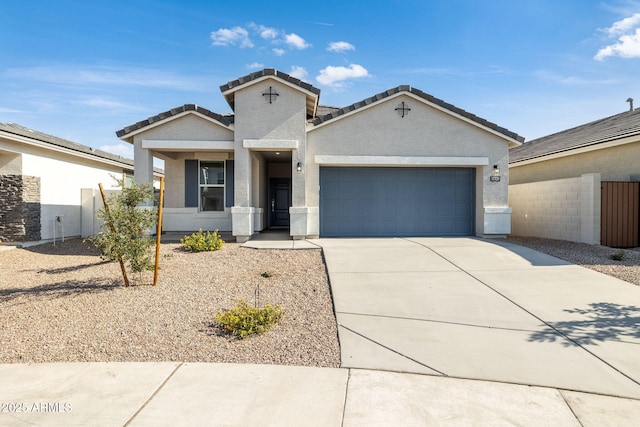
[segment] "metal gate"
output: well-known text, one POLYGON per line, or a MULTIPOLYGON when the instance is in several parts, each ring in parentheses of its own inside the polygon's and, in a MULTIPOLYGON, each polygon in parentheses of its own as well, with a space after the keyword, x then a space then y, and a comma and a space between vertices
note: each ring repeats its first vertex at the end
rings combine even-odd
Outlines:
POLYGON ((617 182, 603 181, 601 184, 601 245, 621 248, 638 247, 640 234, 639 228, 640 216, 640 182, 617 182))

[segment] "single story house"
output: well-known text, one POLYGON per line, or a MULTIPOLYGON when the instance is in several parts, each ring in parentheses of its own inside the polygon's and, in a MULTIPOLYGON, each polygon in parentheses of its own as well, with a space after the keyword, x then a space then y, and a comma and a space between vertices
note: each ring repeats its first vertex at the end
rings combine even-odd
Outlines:
POLYGON ((153 157, 165 160, 166 184, 163 229, 167 231, 191 231, 200 228, 230 231, 240 243, 266 228, 288 228, 293 239, 351 236, 503 236, 510 233, 511 210, 508 205, 508 148, 522 144, 522 137, 410 86, 399 86, 343 108, 324 107, 319 104, 320 89, 275 69, 265 69, 223 84, 220 89, 233 114, 218 114, 193 104, 183 105, 115 132, 119 138, 134 145, 135 182, 149 182, 152 178, 153 157))
POLYGON ((0 242, 26 242, 49 241, 55 238, 90 235, 96 231, 93 205, 99 182, 107 189, 113 189, 115 182, 112 175, 118 178, 133 177, 133 161, 15 124, 2 123, 0 127, 0 242), (90 206, 90 212, 81 208, 83 204, 90 206), (83 219, 83 213, 90 215, 83 219))
POLYGON ((640 109, 631 110, 533 140, 511 149, 509 162, 510 180, 510 204, 513 210, 513 235, 533 236, 620 247, 638 246, 638 201, 640 174, 640 109))

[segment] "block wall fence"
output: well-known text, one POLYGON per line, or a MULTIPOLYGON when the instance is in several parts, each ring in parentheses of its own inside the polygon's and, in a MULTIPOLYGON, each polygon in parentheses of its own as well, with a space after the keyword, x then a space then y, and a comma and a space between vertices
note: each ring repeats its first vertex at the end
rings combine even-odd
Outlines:
POLYGON ((512 231, 511 235, 554 239, 593 244, 600 244, 600 223, 601 179, 600 174, 585 174, 579 177, 512 185, 509 186, 509 204, 512 209, 512 231))

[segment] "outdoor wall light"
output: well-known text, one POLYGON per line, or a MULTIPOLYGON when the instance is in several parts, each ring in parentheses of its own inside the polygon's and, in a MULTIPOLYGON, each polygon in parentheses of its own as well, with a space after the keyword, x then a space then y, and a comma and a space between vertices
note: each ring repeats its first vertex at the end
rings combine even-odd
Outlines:
POLYGON ((300 172, 302 171, 302 166, 301 162, 298 162, 297 165, 297 171, 300 172))
POLYGON ((493 171, 491 176, 490 177, 490 181, 493 182, 499 182, 500 180, 500 170, 498 165, 496 164, 494 165, 493 166, 493 171))

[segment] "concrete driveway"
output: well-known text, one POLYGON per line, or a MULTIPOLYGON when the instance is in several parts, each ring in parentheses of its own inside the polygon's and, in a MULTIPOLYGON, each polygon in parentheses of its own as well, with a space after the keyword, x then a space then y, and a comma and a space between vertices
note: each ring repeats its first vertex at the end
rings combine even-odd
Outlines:
POLYGON ((343 367, 373 369, 535 385, 640 399, 640 287, 563 261, 527 248, 505 242, 470 238, 389 238, 385 239, 320 239, 312 241, 323 248, 331 283, 339 329, 343 367))

